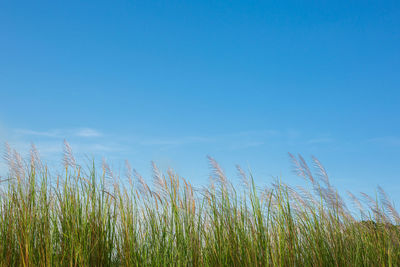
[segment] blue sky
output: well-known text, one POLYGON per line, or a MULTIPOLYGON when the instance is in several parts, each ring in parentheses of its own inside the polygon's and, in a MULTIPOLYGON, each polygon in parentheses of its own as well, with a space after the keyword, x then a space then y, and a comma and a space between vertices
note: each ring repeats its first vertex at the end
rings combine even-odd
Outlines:
POLYGON ((252 169, 258 184, 270 184, 272 177, 281 176, 284 181, 296 183, 297 179, 292 175, 287 152, 300 153, 306 158, 315 155, 323 162, 331 177, 332 183, 342 190, 373 192, 378 183, 400 204, 400 135, 400 1, 364 1, 67 1, 2 1, 0 7, 0 141, 9 143, 23 154, 27 153, 30 141, 36 144, 42 156, 52 164, 61 161, 62 143, 65 137, 78 156, 86 154, 100 160, 104 156, 116 169, 121 168, 125 159, 145 175, 150 174, 150 161, 154 160, 163 169, 172 167, 195 184, 207 183, 209 171, 206 155, 214 156, 235 180, 234 164, 238 163, 252 169))

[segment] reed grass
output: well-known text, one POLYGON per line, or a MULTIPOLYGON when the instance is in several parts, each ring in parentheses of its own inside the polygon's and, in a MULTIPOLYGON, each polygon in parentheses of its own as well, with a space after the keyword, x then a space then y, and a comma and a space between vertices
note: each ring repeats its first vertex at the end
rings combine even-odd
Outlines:
POLYGON ((17 152, 9 148, 5 156, 10 168, 8 177, 2 177, 0 197, 0 266, 7 266, 400 266, 400 217, 383 190, 379 187, 376 199, 364 194, 362 200, 351 194, 352 201, 358 206, 357 213, 347 208, 346 203, 330 183, 326 171, 317 159, 313 159, 312 169, 303 158, 291 155, 297 173, 309 183, 309 188, 292 187, 278 180, 268 187, 260 188, 255 185, 252 175, 237 167, 243 186, 239 188, 232 185, 216 161, 208 158, 213 172, 209 186, 196 190, 189 182, 172 171, 162 173, 153 163, 153 182, 149 183, 127 165, 126 177, 117 177, 104 162, 102 169, 80 167, 74 159, 70 148, 66 143, 63 174, 52 175, 40 160, 33 146, 30 160, 23 160, 17 152))

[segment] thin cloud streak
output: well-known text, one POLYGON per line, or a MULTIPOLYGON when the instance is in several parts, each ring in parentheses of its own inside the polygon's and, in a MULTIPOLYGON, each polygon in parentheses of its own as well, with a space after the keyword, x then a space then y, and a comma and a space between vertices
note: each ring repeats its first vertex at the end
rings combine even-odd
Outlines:
POLYGON ((382 145, 389 146, 397 147, 400 146, 400 137, 392 136, 385 136, 383 137, 379 137, 373 138, 368 140, 368 142, 382 145))
POLYGON ((261 142, 255 141, 253 142, 246 142, 239 144, 235 144, 230 147, 230 150, 239 150, 252 148, 259 147, 265 145, 265 142, 259 141, 261 142))
POLYGON ((26 129, 15 129, 14 132, 19 135, 28 136, 35 136, 52 137, 59 137, 60 133, 59 130, 43 131, 38 131, 26 129))
POLYGON ((76 136, 83 137, 98 137, 102 136, 102 133, 94 129, 88 128, 83 128, 81 129, 76 131, 74 135, 76 136))
POLYGON ((76 136, 77 137, 98 137, 103 136, 103 134, 97 130, 90 128, 85 127, 87 128, 69 129, 54 129, 46 131, 39 131, 28 129, 16 129, 14 130, 15 134, 22 136, 36 136, 41 137, 60 138, 64 138, 76 136))
POLYGON ((139 141, 138 142, 139 145, 150 146, 164 145, 171 146, 177 146, 190 144, 201 143, 207 143, 215 141, 216 140, 212 138, 202 137, 192 137, 188 136, 190 137, 174 138, 170 139, 164 138, 153 138, 143 139, 139 141))
POLYGON ((316 139, 311 139, 306 143, 311 144, 322 144, 331 143, 335 140, 331 138, 314 138, 316 139))
MULTIPOLYGON (((276 143, 285 143, 291 136, 287 132, 269 129, 259 130, 253 130, 197 136, 195 135, 180 136, 176 135, 167 137, 163 136, 143 136, 111 133, 105 134, 95 129, 87 127, 83 128, 65 129, 56 129, 45 131, 37 131, 26 129, 15 129, 14 132, 19 134, 14 140, 14 145, 11 143, 18 151, 28 151, 33 140, 41 154, 47 157, 51 157, 62 151, 62 140, 65 139, 69 142, 74 152, 78 154, 92 154, 98 156, 108 152, 110 156, 125 155, 141 152, 152 153, 156 150, 161 151, 168 151, 193 146, 201 150, 203 146, 211 146, 218 150, 229 151, 237 150, 258 149, 276 143)), ((304 141, 310 144, 319 144, 333 142, 332 138, 316 138, 304 141)))

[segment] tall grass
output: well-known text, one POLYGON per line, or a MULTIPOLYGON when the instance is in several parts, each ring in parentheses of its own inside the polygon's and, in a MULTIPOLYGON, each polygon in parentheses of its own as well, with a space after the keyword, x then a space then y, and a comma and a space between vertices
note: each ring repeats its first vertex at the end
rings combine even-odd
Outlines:
POLYGON ((8 177, 3 177, 0 198, 0 266, 245 266, 400 266, 400 217, 382 189, 378 189, 378 198, 373 198, 364 194, 362 201, 351 194, 353 201, 359 208, 356 215, 347 208, 345 202, 330 183, 325 170, 317 159, 313 158, 313 172, 302 157, 291 156, 298 174, 309 182, 310 188, 293 188, 277 179, 270 187, 260 188, 255 185, 252 175, 237 167, 243 186, 238 189, 231 184, 216 161, 209 157, 213 173, 208 188, 196 189, 186 180, 171 171, 163 175, 153 163, 153 183, 149 184, 127 164, 126 178, 117 177, 104 162, 102 169, 80 167, 75 161, 67 143, 62 174, 52 176, 38 157, 34 147, 29 161, 24 161, 17 152, 9 149, 6 157, 10 169, 8 177))

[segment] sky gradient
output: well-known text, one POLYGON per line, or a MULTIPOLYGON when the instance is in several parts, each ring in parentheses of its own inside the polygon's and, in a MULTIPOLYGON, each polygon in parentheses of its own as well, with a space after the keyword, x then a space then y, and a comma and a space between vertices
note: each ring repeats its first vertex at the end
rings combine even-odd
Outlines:
POLYGON ((400 1, 359 1, 72 1, 2 1, 0 7, 0 142, 7 142, 26 156, 31 142, 35 143, 44 159, 54 165, 61 163, 63 140, 67 139, 77 156, 89 155, 100 161, 103 156, 117 169, 121 169, 126 159, 145 176, 150 175, 150 161, 154 160, 163 169, 171 167, 194 184, 207 183, 209 171, 206 155, 217 159, 232 179, 236 179, 234 163, 253 170, 257 184, 269 184, 273 177, 281 176, 284 181, 296 183, 287 152, 300 153, 307 159, 314 154, 326 166, 333 184, 341 190, 362 191, 372 194, 379 183, 400 206, 400 1))

